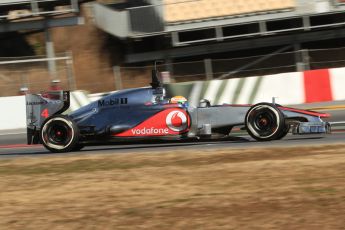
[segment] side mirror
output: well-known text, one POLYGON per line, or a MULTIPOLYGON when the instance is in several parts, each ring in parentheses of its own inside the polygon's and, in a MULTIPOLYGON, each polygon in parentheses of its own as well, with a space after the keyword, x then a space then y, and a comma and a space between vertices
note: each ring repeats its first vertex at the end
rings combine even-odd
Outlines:
POLYGON ((210 101, 206 99, 202 99, 201 101, 200 99, 199 106, 200 107, 210 107, 211 105, 210 101))

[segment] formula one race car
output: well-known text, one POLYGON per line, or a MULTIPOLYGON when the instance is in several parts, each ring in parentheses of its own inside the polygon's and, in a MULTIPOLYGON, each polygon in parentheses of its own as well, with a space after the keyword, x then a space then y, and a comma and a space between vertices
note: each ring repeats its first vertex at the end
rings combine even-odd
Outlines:
POLYGON ((52 152, 60 152, 77 151, 87 145, 95 145, 101 143, 114 143, 129 140, 178 139, 176 140, 209 138, 213 136, 228 136, 234 126, 242 126, 250 136, 259 141, 268 141, 282 139, 291 129, 293 134, 330 133, 330 124, 321 120, 329 116, 328 114, 285 107, 272 103, 261 103, 253 105, 217 105, 211 106, 209 100, 202 100, 197 107, 189 106, 187 100, 183 97, 166 98, 164 86, 160 83, 157 70, 153 70, 151 87, 122 90, 112 93, 77 110, 66 115, 60 115, 69 108, 70 99, 68 91, 58 91, 47 93, 26 95, 27 121, 27 136, 28 144, 36 144, 41 143, 52 152))

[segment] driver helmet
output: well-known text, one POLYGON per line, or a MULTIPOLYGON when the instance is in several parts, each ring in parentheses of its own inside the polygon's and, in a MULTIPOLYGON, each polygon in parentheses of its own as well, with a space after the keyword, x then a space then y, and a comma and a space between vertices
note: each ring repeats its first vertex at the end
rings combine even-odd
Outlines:
POLYGON ((181 96, 175 96, 170 99, 170 103, 175 104, 185 104, 187 103, 187 99, 185 97, 181 96))

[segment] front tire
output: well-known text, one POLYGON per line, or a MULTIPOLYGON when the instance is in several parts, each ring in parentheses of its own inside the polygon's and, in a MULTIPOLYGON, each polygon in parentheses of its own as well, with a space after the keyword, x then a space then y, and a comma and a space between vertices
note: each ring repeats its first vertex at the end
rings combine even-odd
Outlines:
POLYGON ((68 152, 73 151, 78 146, 79 136, 79 130, 77 125, 72 119, 67 116, 61 115, 56 115, 47 119, 42 125, 40 133, 40 140, 44 147, 48 149, 49 151, 57 153, 68 152))
POLYGON ((285 123, 284 116, 280 110, 273 104, 267 103, 260 103, 251 107, 248 111, 245 118, 245 122, 247 131, 250 136, 259 141, 266 141, 277 140, 282 138, 286 135, 288 131, 287 127, 285 123))
POLYGON ((279 140, 283 138, 289 133, 291 126, 292 125, 286 124, 285 125, 285 126, 282 132, 281 131, 281 135, 276 139, 279 140))

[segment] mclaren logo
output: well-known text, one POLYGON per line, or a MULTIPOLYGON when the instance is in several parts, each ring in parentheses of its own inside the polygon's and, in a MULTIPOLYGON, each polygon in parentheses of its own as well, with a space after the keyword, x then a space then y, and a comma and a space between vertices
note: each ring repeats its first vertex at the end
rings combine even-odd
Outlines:
POLYGON ((173 111, 169 113, 166 118, 166 124, 170 130, 171 129, 172 131, 179 132, 185 130, 188 128, 187 119, 186 115, 183 112, 179 111, 173 111))
POLYGON ((59 104, 64 103, 60 100, 51 100, 47 101, 30 101, 26 102, 26 105, 29 106, 47 105, 48 104, 59 104))
POLYGON ((26 102, 26 105, 44 105, 49 103, 45 101, 33 101, 31 102, 26 102))

